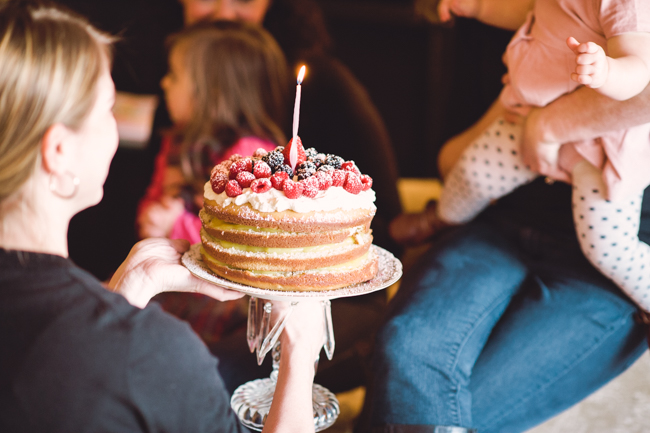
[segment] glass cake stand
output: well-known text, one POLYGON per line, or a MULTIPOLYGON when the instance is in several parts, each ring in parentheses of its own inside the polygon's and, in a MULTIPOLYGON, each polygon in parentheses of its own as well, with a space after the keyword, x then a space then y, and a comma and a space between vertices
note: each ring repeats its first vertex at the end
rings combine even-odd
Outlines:
MULTIPOLYGON (((253 380, 242 385, 236 389, 231 399, 231 406, 244 426, 257 431, 261 431, 271 406, 277 378, 281 349, 278 339, 292 310, 292 308, 271 328, 272 300, 289 301, 292 307, 301 301, 312 300, 322 302, 326 333, 323 349, 328 359, 332 360, 335 344, 331 313, 331 299, 356 296, 367 294, 388 287, 400 279, 402 274, 402 263, 386 250, 374 245, 371 251, 378 256, 378 271, 376 276, 368 281, 338 289, 321 292, 304 292, 271 290, 258 288, 229 281, 212 273, 203 262, 200 252, 201 244, 195 244, 182 256, 182 263, 195 276, 218 286, 250 295, 247 329, 247 339, 250 351, 256 354, 258 364, 261 364, 268 352, 272 351, 273 370, 269 378, 253 380)), ((318 384, 313 384, 313 406, 315 431, 320 431, 329 427, 334 423, 340 412, 338 402, 334 394, 318 384)))

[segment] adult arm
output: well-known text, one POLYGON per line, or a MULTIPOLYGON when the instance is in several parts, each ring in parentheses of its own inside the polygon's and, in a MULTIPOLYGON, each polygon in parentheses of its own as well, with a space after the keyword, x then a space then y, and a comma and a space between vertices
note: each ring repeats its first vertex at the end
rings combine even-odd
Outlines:
POLYGON ((523 154, 525 162, 534 170, 539 171, 540 164, 550 163, 544 159, 543 144, 554 143, 565 143, 575 141, 593 139, 611 131, 625 129, 646 123, 650 123, 650 85, 638 95, 625 101, 616 101, 585 87, 581 87, 569 94, 562 96, 543 108, 533 108, 525 120, 523 149, 529 149, 523 154))
POLYGON ((134 306, 144 308, 152 297, 159 293, 171 291, 193 292, 201 293, 222 301, 237 299, 244 295, 241 293, 224 289, 196 278, 180 262, 181 255, 189 249, 189 242, 180 239, 172 240, 161 238, 150 238, 139 242, 133 247, 127 258, 118 269, 107 285, 110 290, 121 294, 134 306))
POLYGON ((514 2, 510 0, 441 0, 438 6, 438 13, 442 22, 446 22, 452 20, 452 14, 460 17, 473 18, 486 24, 508 30, 516 30, 523 24, 528 13, 533 8, 534 0, 519 0, 514 2))
POLYGON ((505 115, 506 111, 504 106, 497 99, 480 119, 468 129, 450 139, 444 144, 439 153, 438 161, 439 172, 444 180, 467 146, 473 142, 477 138, 499 117, 505 115))
POLYGON ((325 329, 323 307, 319 301, 302 301, 297 305, 293 307, 293 311, 280 338, 282 354, 278 374, 278 378, 272 405, 266 420, 263 432, 268 433, 280 432, 285 433, 302 433, 314 431, 314 426, 312 400, 312 388, 315 371, 315 361, 323 345, 325 329))

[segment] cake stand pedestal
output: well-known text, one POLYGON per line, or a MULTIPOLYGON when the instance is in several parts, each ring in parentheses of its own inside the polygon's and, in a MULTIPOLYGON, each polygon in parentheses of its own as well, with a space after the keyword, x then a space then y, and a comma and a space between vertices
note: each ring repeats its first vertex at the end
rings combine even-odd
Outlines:
MULTIPOLYGON (((254 353, 260 365, 267 353, 272 350, 273 370, 269 378, 253 380, 242 385, 234 393, 231 400, 231 406, 243 424, 250 429, 261 431, 271 406, 277 378, 281 349, 278 339, 294 306, 300 301, 316 301, 322 303, 326 330, 323 348, 328 359, 332 359, 335 343, 332 322, 330 300, 343 297, 358 296, 386 288, 398 281, 402 274, 402 263, 389 252, 373 244, 371 253, 378 256, 378 272, 374 278, 366 282, 338 289, 322 292, 297 292, 262 289, 233 282, 213 274, 203 262, 200 252, 201 244, 195 244, 182 256, 182 262, 192 274, 216 285, 232 290, 236 290, 250 295, 247 331, 247 339, 250 351, 254 353), (271 327, 272 300, 291 302, 291 309, 271 327)), ((318 384, 313 384, 313 403, 315 432, 331 427, 340 413, 338 402, 333 393, 318 384)), ((316 358, 315 367, 319 364, 316 358)))

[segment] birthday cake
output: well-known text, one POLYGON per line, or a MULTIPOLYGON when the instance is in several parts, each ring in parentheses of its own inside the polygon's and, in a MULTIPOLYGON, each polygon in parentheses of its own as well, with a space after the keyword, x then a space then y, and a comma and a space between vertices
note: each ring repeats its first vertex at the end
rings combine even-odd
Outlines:
POLYGON ((201 253, 205 264, 216 274, 231 281, 267 289, 293 291, 315 291, 330 290, 369 280, 376 275, 378 260, 372 246, 370 224, 376 211, 372 179, 362 174, 352 161, 344 161, 340 156, 320 154, 313 148, 304 150, 298 136, 285 147, 280 146, 268 153, 260 148, 251 158, 236 155, 214 167, 204 190, 204 206, 200 213, 203 227, 201 233, 202 242, 201 253))

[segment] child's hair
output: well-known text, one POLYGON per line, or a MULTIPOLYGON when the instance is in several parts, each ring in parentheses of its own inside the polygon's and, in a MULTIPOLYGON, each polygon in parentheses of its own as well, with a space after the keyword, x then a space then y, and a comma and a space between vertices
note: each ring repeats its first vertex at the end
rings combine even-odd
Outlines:
POLYGON ((241 137, 251 135, 281 144, 286 140, 281 128, 284 123, 288 111, 286 103, 290 80, 284 55, 271 35, 261 27, 240 22, 218 21, 210 23, 199 23, 172 36, 168 41, 169 49, 179 48, 193 87, 193 114, 190 123, 183 126, 180 132, 182 143, 181 157, 184 174, 191 183, 203 184, 206 179, 206 162, 203 158, 206 144, 210 146, 212 152, 220 152, 231 146, 241 137))
POLYGON ((95 101, 97 94, 97 83, 103 68, 110 60, 112 37, 102 33, 89 24, 84 18, 56 7, 45 6, 41 3, 24 1, 0 1, 0 203, 17 192, 32 174, 39 160, 41 139, 49 127, 56 123, 61 123, 75 130, 81 127, 95 101))

